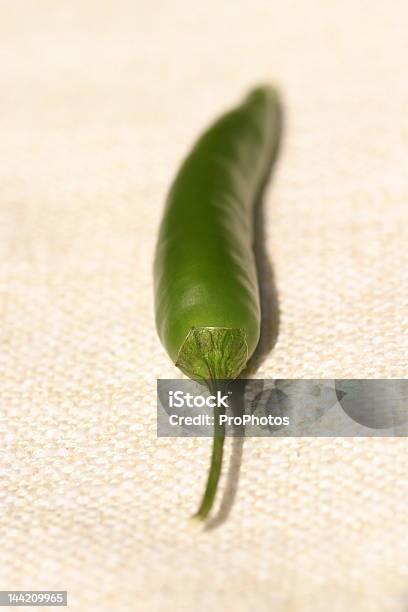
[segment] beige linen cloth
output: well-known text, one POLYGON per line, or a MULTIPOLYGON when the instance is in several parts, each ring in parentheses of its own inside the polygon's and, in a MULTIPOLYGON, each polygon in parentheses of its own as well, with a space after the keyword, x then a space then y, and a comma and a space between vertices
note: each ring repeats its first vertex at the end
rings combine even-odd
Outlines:
MULTIPOLYGON (((256 370, 256 377, 402 377, 407 375, 407 271, 408 267, 407 178, 407 6, 405 2, 347 0, 123 1, 13 0, 0 3, 0 155, 0 386, 1 392, 0 589, 67 589, 70 610, 158 612, 190 611, 239 612, 408 612, 408 524, 407 443, 405 439, 247 439, 243 445, 241 474, 228 517, 207 532, 188 529, 187 519, 196 508, 206 477, 211 441, 207 439, 156 439, 156 378, 179 376, 159 343, 154 327, 151 264, 156 235, 166 191, 179 162, 198 133, 218 112, 236 103, 254 82, 273 82, 281 91, 285 121, 282 149, 266 198, 266 251, 273 266, 280 313, 278 341, 256 370)), ((217 514, 228 476, 229 439, 217 514)))

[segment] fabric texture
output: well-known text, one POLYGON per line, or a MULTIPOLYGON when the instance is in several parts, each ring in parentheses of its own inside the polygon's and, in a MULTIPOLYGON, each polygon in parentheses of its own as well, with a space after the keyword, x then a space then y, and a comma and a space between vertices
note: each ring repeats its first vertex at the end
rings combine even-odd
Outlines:
POLYGON ((263 342, 252 376, 277 378, 406 377, 408 360, 407 83, 407 3, 357 0, 303 2, 299 0, 173 1, 18 0, 1 3, 0 192, 0 455, 0 583, 2 589, 68 589, 69 610, 167 612, 174 610, 256 612, 408 612, 407 440, 403 439, 247 439, 242 446, 228 439, 221 489, 212 521, 206 530, 190 530, 187 519, 196 510, 207 473, 211 441, 207 439, 156 439, 156 378, 178 377, 158 340, 153 319, 152 256, 166 191, 179 163, 198 134, 214 116, 235 103, 257 82, 270 82, 279 88, 285 116, 281 149, 264 201, 264 247, 272 269, 262 280, 266 306, 263 342), (279 318, 269 308, 277 296, 279 318))

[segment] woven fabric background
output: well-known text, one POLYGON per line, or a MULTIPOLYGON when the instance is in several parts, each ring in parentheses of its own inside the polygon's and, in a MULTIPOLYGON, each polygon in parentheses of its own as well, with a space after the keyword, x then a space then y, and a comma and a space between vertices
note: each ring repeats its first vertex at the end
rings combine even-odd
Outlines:
POLYGON ((262 356, 255 377, 401 377, 407 375, 408 288, 407 157, 407 4, 382 0, 238 0, 60 1, 6 0, 0 3, 0 335, 1 451, 0 528, 0 584, 2 589, 68 589, 70 609, 88 612, 248 611, 267 612, 408 612, 408 521, 407 442, 403 439, 249 439, 235 451, 228 442, 222 489, 228 488, 228 455, 233 451, 233 472, 242 458, 237 491, 218 495, 222 514, 205 531, 190 530, 186 522, 199 501, 207 471, 211 441, 204 439, 156 439, 155 378, 177 376, 153 329, 152 254, 166 190, 182 156, 209 120, 241 98, 252 84, 267 80, 280 89, 285 117, 281 153, 265 199, 265 246, 273 269, 280 314, 276 346, 262 356))

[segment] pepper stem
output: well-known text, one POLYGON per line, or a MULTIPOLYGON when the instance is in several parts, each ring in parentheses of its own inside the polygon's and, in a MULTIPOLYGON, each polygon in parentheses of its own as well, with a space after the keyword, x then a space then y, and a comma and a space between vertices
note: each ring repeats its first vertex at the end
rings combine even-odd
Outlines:
MULTIPOLYGON (((225 425, 220 423, 220 417, 223 412, 217 405, 214 409, 214 428, 212 452, 210 467, 206 487, 198 511, 193 515, 192 520, 202 521, 206 519, 213 505, 216 494, 222 466, 224 439, 225 441, 225 425)), ((211 392, 215 393, 217 389, 216 380, 208 381, 208 386, 211 392)))

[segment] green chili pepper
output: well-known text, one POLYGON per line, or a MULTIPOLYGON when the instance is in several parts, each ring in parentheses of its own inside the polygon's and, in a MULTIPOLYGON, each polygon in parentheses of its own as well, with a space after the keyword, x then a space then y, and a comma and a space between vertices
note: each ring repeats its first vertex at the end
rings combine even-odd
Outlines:
MULTIPOLYGON (((258 345, 260 330, 260 307, 258 281, 253 249, 253 208, 261 187, 266 178, 275 147, 279 108, 275 91, 269 87, 261 87, 251 91, 240 105, 217 120, 199 139, 181 167, 169 191, 156 249, 154 268, 156 323, 160 339, 174 363, 191 378, 210 382, 210 388, 216 389, 216 380, 237 378, 258 345)), ((221 468, 224 434, 223 428, 215 426, 213 451, 210 472, 203 501, 195 517, 202 519, 206 517, 213 504, 221 468)))

